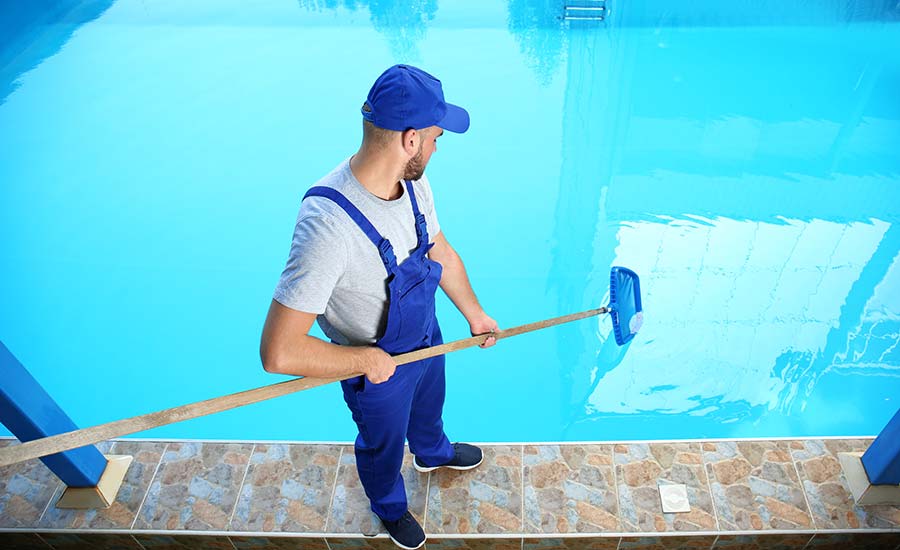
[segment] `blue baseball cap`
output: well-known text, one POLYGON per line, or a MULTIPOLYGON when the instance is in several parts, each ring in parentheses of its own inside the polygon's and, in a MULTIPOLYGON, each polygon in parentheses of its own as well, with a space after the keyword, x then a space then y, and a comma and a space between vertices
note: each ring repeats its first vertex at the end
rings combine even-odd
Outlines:
POLYGON ((431 75, 416 67, 399 64, 391 67, 382 73, 373 85, 361 110, 363 117, 377 127, 398 131, 404 131, 411 128, 420 129, 435 126, 457 133, 464 133, 469 127, 469 116, 466 110, 458 106, 445 102, 441 82, 431 75))

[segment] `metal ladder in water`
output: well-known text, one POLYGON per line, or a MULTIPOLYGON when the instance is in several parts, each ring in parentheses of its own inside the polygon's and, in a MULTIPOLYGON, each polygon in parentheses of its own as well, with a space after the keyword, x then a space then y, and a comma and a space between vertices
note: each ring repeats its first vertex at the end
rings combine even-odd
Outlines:
POLYGON ((577 3, 566 3, 564 7, 562 19, 569 21, 604 21, 608 13, 607 3, 606 0, 583 0, 577 3))

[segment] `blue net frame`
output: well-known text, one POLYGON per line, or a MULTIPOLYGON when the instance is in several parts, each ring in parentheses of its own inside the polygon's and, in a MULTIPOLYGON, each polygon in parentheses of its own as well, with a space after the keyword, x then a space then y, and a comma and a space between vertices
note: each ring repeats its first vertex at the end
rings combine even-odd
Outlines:
POLYGON ((642 312, 640 293, 640 284, 638 275, 633 271, 624 267, 614 266, 610 272, 610 302, 609 306, 615 339, 618 345, 624 345, 634 337, 636 330, 632 331, 630 324, 633 317, 642 312), (628 326, 622 327, 622 322, 626 322, 628 326))

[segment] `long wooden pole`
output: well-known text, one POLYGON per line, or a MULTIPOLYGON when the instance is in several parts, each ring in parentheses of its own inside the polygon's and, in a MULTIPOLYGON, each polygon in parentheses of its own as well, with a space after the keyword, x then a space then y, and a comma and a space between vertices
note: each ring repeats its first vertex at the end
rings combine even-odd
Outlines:
MULTIPOLYGON (((18 445, 0 449, 0 467, 5 466, 97 443, 110 439, 247 405, 354 377, 359 373, 339 378, 321 378, 303 377, 142 415, 34 440, 18 445)), ((445 354, 483 344, 492 335, 498 340, 606 313, 608 308, 603 307, 519 326, 489 334, 479 335, 428 348, 394 356, 397 366, 445 354)))

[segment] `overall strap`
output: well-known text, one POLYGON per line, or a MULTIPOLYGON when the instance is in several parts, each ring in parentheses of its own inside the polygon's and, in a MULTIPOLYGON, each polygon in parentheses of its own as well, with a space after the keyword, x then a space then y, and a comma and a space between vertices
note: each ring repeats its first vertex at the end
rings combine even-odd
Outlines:
POLYGON ((429 241, 425 216, 420 213, 414 191, 412 183, 409 179, 405 181, 409 195, 415 220, 416 230, 418 241, 417 246, 427 245, 429 241))
POLYGON ((368 219, 340 192, 330 187, 318 186, 309 189, 304 198, 315 196, 326 198, 334 202, 343 209, 377 248, 382 261, 388 273, 393 273, 397 266, 392 246, 386 238, 382 237, 368 219))

